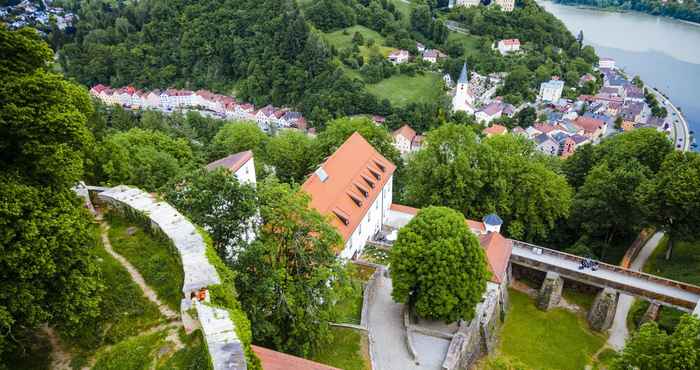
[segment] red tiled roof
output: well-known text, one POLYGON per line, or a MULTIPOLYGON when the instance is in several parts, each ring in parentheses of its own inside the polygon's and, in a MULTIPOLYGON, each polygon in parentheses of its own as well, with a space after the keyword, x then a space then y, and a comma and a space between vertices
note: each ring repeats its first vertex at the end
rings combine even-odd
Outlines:
POLYGON ((507 131, 506 127, 498 124, 495 124, 491 126, 482 130, 483 133, 489 135, 489 134, 494 135, 502 134, 506 132, 507 131))
POLYGON ((355 132, 320 166, 328 177, 323 181, 319 178, 318 170, 307 179, 302 186, 302 190, 311 196, 310 205, 324 215, 336 214, 331 223, 339 232, 345 242, 350 237, 386 184, 397 167, 374 149, 359 133, 355 132), (361 194, 363 201, 358 204, 347 192, 359 192, 355 183, 360 184, 368 190, 367 195, 361 194), (339 210, 348 216, 346 220, 341 220, 339 214, 334 210, 339 210))
POLYGON ((415 216, 418 212, 420 209, 403 205, 392 203, 390 206, 390 210, 403 213, 410 214, 415 216))
POLYGON ((500 41, 500 43, 502 43, 505 45, 511 46, 512 45, 520 45, 520 43, 519 39, 505 39, 500 41))
POLYGON ((506 277, 506 272, 508 267, 508 263, 512 252, 512 242, 504 237, 499 233, 495 232, 491 232, 480 236, 480 242, 485 251, 490 271, 492 272, 491 281, 500 284, 506 277))
POLYGON ((208 171, 212 171, 218 168, 223 167, 229 170, 234 173, 238 170, 247 162, 253 157, 253 152, 249 150, 242 152, 236 153, 215 161, 208 164, 206 167, 208 171))
POLYGON ((579 116, 574 122, 574 124, 582 129, 587 133, 593 133, 597 130, 602 128, 605 124, 605 122, 601 120, 586 116, 579 116))
POLYGON ((554 130, 555 128, 554 126, 547 124, 540 124, 542 123, 533 125, 533 128, 543 133, 548 133, 554 130))
POLYGON ((408 124, 405 124, 393 132, 392 135, 395 139, 397 135, 401 135, 405 138, 411 143, 416 135, 416 131, 411 128, 408 124))
POLYGON ((337 368, 301 358, 262 347, 252 345, 251 348, 260 360, 263 370, 341 370, 337 368))

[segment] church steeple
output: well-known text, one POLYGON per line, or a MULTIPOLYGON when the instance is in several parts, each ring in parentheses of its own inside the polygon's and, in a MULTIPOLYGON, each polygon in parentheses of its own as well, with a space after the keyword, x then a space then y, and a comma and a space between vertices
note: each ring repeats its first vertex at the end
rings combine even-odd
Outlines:
POLYGON ((458 84, 468 84, 468 80, 467 65, 465 61, 458 80, 458 84))

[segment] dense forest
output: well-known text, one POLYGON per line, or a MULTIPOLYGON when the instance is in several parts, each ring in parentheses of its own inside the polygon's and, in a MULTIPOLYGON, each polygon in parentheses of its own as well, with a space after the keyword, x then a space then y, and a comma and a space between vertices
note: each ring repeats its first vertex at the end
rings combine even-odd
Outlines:
POLYGON ((132 84, 138 87, 149 88, 179 87, 192 89, 203 88, 225 92, 235 91, 237 97, 257 104, 291 105, 302 109, 311 120, 320 122, 337 115, 345 115, 375 110, 376 99, 364 92, 360 82, 347 78, 338 67, 331 62, 330 50, 313 32, 293 2, 277 0, 253 1, 203 1, 199 2, 149 0, 137 2, 125 2, 95 1, 83 3, 79 11, 80 20, 75 37, 64 46, 60 54, 60 61, 66 73, 84 84, 108 83, 117 86, 132 84))
POLYGON ((700 23, 700 6, 696 0, 677 1, 645 0, 555 0, 555 2, 563 4, 575 4, 582 5, 605 8, 612 8, 624 10, 632 10, 657 15, 670 17, 693 22, 700 23))

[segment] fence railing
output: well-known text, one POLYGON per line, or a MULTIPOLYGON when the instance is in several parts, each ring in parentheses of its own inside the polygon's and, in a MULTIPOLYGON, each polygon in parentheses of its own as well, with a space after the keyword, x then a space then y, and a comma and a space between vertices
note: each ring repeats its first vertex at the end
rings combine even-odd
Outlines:
MULTIPOLYGON (((599 262, 598 270, 602 269, 630 277, 683 290, 700 296, 700 287, 694 285, 673 280, 642 272, 632 270, 618 266, 609 264, 603 262, 599 262)), ((512 240, 514 249, 521 248, 532 250, 536 248, 541 252, 537 254, 554 256, 560 259, 571 261, 578 263, 587 259, 582 257, 532 244, 516 240, 512 240)))

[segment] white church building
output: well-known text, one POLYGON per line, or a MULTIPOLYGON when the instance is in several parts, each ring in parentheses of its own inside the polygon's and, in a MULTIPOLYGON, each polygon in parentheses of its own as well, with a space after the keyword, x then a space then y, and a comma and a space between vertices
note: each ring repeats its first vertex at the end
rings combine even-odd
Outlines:
POLYGON ((466 62, 464 62, 457 84, 455 94, 452 101, 452 112, 463 111, 469 114, 474 114, 475 110, 474 106, 475 102, 475 97, 473 92, 470 88, 469 82, 466 62))

